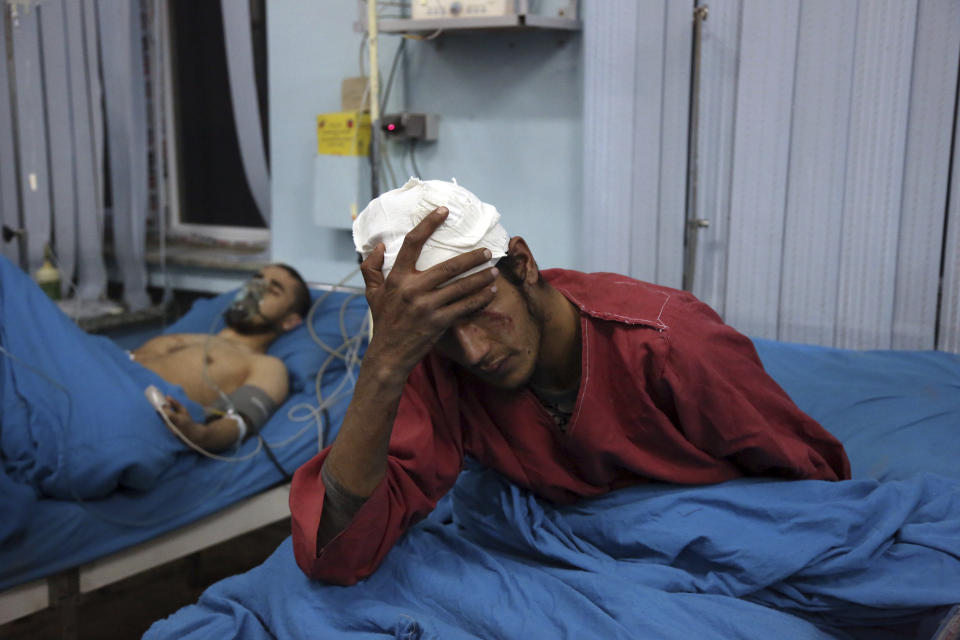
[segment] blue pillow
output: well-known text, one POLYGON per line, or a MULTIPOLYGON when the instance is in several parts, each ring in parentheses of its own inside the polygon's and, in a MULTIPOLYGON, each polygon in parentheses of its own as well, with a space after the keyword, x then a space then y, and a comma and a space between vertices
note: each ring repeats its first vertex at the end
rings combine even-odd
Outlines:
MULTIPOLYGON (((363 294, 311 290, 311 300, 314 305, 320 297, 327 295, 313 314, 312 324, 318 337, 330 348, 337 349, 344 343, 341 327, 341 311, 343 310, 343 326, 348 336, 354 336, 359 332, 368 308, 363 294)), ((329 354, 315 342, 305 324, 282 335, 270 345, 267 353, 283 360, 289 373, 291 395, 314 387, 316 376, 329 354)), ((225 326, 222 316, 223 311, 230 305, 236 294, 236 290, 211 298, 197 300, 186 314, 164 330, 164 333, 201 333, 218 332, 225 326)), ((339 358, 328 364, 327 373, 345 370, 345 362, 339 358)), ((366 340, 361 348, 361 356, 366 346, 366 340)))

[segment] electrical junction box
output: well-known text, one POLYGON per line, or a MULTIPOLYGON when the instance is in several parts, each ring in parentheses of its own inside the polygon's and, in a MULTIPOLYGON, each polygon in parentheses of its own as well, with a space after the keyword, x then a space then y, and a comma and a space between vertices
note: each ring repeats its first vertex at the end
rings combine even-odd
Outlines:
POLYGON ((369 152, 371 129, 370 114, 359 111, 340 112, 319 114, 316 121, 317 148, 318 154, 346 156, 367 156, 369 152))
POLYGON ((437 139, 437 115, 422 113, 405 113, 388 114, 381 116, 380 126, 386 138, 393 140, 412 140, 433 141, 437 139))
POLYGON ((458 18, 472 18, 513 15, 516 10, 516 0, 411 0, 410 15, 412 19, 458 18))

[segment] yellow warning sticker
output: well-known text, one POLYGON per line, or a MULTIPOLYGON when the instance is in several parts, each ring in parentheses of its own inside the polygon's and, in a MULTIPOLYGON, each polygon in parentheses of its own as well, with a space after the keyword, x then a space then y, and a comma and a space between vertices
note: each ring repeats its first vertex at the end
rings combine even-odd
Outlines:
POLYGON ((317 129, 318 153, 326 155, 355 156, 364 156, 368 154, 371 134, 370 114, 359 111, 348 111, 322 114, 317 116, 317 129))

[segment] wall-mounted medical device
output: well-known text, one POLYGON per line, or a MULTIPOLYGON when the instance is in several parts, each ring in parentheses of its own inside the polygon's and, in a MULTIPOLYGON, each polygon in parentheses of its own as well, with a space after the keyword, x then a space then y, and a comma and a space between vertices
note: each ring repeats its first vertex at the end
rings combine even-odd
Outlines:
POLYGON ((463 18, 480 18, 530 14, 544 16, 575 18, 577 14, 577 0, 410 0, 410 18, 417 19, 463 18))
POLYGON ((387 138, 395 140, 412 140, 433 141, 437 139, 437 115, 424 113, 405 113, 386 114, 382 115, 380 121, 382 130, 387 138))
POLYGON ((485 17, 496 16, 513 15, 516 9, 514 0, 411 0, 411 15, 412 19, 485 17))

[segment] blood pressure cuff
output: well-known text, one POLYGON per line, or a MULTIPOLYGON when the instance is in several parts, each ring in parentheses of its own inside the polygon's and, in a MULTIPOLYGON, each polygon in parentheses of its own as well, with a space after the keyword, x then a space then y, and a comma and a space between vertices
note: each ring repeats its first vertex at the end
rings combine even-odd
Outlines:
POLYGON ((232 409, 241 415, 252 433, 257 433, 277 408, 276 404, 264 390, 252 385, 243 385, 225 397, 220 397, 213 406, 218 410, 225 412, 232 409))

